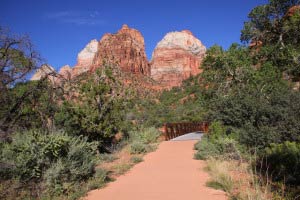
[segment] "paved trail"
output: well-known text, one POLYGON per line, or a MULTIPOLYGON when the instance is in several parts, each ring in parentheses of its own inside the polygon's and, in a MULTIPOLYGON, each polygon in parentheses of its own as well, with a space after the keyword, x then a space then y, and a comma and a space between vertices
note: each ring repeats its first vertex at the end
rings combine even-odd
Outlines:
POLYGON ((88 193, 86 200, 223 200, 227 199, 225 192, 214 190, 205 186, 206 181, 209 179, 208 174, 202 169, 206 164, 202 161, 198 161, 193 159, 194 152, 193 147, 196 141, 192 141, 174 141, 162 142, 157 151, 147 154, 144 158, 144 162, 135 165, 129 172, 124 175, 119 177, 116 181, 109 184, 104 188, 98 190, 94 190, 88 193))

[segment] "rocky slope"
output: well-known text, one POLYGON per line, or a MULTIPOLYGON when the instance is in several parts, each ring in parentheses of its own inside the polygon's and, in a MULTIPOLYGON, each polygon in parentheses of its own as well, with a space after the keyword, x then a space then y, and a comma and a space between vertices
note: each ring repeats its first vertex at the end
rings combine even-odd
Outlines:
POLYGON ((171 32, 166 35, 157 45, 154 51, 152 56, 151 67, 151 77, 162 85, 168 88, 181 85, 182 81, 188 78, 193 75, 201 73, 200 65, 205 55, 206 48, 190 31, 184 30, 180 32, 171 32))

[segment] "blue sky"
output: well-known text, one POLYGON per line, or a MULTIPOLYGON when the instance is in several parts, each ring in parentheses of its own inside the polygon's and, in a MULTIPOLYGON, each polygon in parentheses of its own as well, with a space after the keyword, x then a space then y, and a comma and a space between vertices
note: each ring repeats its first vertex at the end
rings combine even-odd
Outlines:
POLYGON ((73 66, 76 62, 76 58, 78 53, 90 40, 95 39, 99 40, 103 34, 108 32, 113 33, 117 32, 123 24, 127 24, 131 27, 138 29, 143 35, 145 39, 147 58, 151 59, 152 52, 156 45, 163 37, 167 32, 186 29, 191 30, 208 48, 214 44, 218 44, 226 48, 233 42, 239 42, 240 32, 250 10, 258 5, 265 4, 268 0, 210 0, 206 1, 202 0, 153 0, 149 1, 137 0, 70 0, 1 0, 0 25, 9 28, 13 33, 22 34, 28 34, 35 46, 47 63, 51 65, 57 69, 66 64, 73 66))

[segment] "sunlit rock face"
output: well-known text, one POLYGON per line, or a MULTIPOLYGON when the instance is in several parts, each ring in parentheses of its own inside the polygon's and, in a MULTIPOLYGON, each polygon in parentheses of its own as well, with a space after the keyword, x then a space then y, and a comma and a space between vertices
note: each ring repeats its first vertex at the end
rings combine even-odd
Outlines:
POLYGON ((72 72, 73 74, 72 68, 68 65, 64 65, 66 66, 61 67, 59 71, 59 74, 65 79, 70 80, 72 77, 72 72))
MULTIPOLYGON (((168 33, 157 45, 152 55, 151 62, 148 62, 145 51, 145 44, 143 36, 138 30, 131 28, 124 24, 121 29, 115 33, 107 33, 103 35, 100 41, 92 40, 81 50, 77 57, 77 63, 72 67, 66 65, 61 68, 58 74, 58 77, 66 79, 72 79, 84 73, 94 73, 99 68, 106 64, 112 65, 120 69, 120 71, 130 75, 131 78, 136 78, 141 80, 151 80, 149 85, 156 90, 169 89, 175 86, 180 86, 184 80, 191 76, 196 75, 202 72, 200 65, 205 55, 206 49, 199 39, 196 38, 191 32, 187 30, 172 32, 168 33)), ((139 86, 143 87, 142 82, 139 86)))
POLYGON ((74 67, 72 71, 72 77, 74 77, 86 72, 89 71, 93 64, 96 54, 98 51, 98 46, 99 42, 95 39, 93 39, 87 44, 83 50, 81 50, 77 57, 77 63, 74 67))
POLYGON ((98 41, 95 39, 94 39, 90 41, 82 51, 81 50, 77 57, 77 65, 84 66, 91 66, 93 62, 95 56, 98 50, 98 41))
POLYGON ((37 70, 36 71, 33 75, 30 80, 33 81, 37 81, 42 79, 46 77, 52 82, 55 82, 56 79, 55 74, 56 74, 55 69, 51 66, 46 64, 44 65, 43 65, 37 70))
POLYGON ((199 67, 205 55, 206 48, 199 39, 196 38, 189 30, 184 30, 180 32, 171 32, 165 35, 165 36, 157 45, 154 51, 152 56, 151 67, 151 77, 163 85, 170 88, 176 86, 180 86, 183 80, 188 78, 193 75, 197 75, 203 71, 199 67))
POLYGON ((121 70, 125 72, 130 72, 136 74, 150 75, 150 67, 146 56, 145 49, 144 39, 142 35, 138 30, 130 28, 126 25, 123 25, 121 29, 117 33, 113 34, 108 33, 104 35, 101 39, 99 43, 98 50, 95 57, 93 65, 92 70, 93 71, 105 63, 111 63, 115 64, 120 67, 121 70))

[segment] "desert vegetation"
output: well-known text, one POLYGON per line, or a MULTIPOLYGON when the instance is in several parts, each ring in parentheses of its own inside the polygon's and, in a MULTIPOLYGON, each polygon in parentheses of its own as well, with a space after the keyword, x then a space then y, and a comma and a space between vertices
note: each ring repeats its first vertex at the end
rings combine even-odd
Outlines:
POLYGON ((299 112, 300 108, 299 101, 300 94, 297 85, 299 81, 299 58, 300 54, 299 47, 299 6, 297 2, 271 0, 268 4, 256 7, 249 13, 249 19, 245 24, 240 39, 251 46, 242 46, 234 43, 227 51, 216 45, 209 49, 203 64, 204 71, 199 77, 205 99, 209 102, 205 116, 211 123, 209 134, 194 147, 198 150, 194 158, 201 159, 208 159, 208 167, 213 175, 211 185, 219 186, 230 194, 236 199, 299 199, 299 179, 297 174, 299 170, 299 112), (248 179, 252 182, 249 186, 244 188, 245 194, 247 188, 256 192, 260 196, 253 198, 241 193, 243 189, 238 187, 234 182, 234 177, 227 166, 227 172, 219 172, 218 165, 229 165, 238 162, 238 166, 248 165, 245 176, 250 175, 248 179), (240 194, 234 192, 238 190, 240 194))
POLYGON ((209 133, 202 138, 195 146, 195 159, 207 160, 207 171, 212 176, 208 186, 226 191, 232 199, 298 199, 300 194, 300 94, 299 90, 300 74, 300 9, 298 1, 284 0, 270 0, 267 4, 253 8, 241 32, 241 44, 232 44, 228 50, 216 45, 209 48, 201 66, 203 72, 184 81, 182 85, 165 91, 160 91, 142 96, 135 88, 127 87, 119 80, 120 70, 113 64, 105 63, 92 74, 84 73, 73 79, 60 79, 60 84, 55 84, 48 76, 55 77, 59 76, 54 71, 39 80, 29 81, 28 77, 44 63, 28 37, 14 35, 1 27, 0 32, 0 157, 0 199, 78 199, 88 191, 103 186, 117 176, 126 172, 135 164, 143 161, 144 154, 155 150, 160 134, 158 128, 167 122, 191 122, 206 121, 210 123, 209 133), (125 161, 120 161, 121 155, 126 155, 125 161))
POLYGON ((27 81, 35 70, 39 69, 43 61, 34 49, 32 44, 28 37, 16 36, 6 30, 1 29, 0 53, 1 65, 0 81, 1 87, 0 101, 1 105, 0 112, 0 132, 1 136, 0 149, 0 198, 7 199, 77 199, 90 190, 104 186, 107 182, 112 180, 111 173, 121 174, 130 169, 133 165, 142 161, 142 154, 155 150, 157 141, 160 133, 156 129, 149 126, 143 128, 141 124, 133 126, 132 120, 126 116, 131 107, 135 94, 124 88, 121 82, 117 79, 119 71, 108 64, 104 66, 92 75, 83 74, 74 80, 60 79, 59 85, 52 81, 60 76, 53 71, 38 80, 27 81), (128 154, 133 154, 125 162, 118 162, 108 169, 101 165, 118 160, 117 154, 123 149, 128 150, 128 154))

